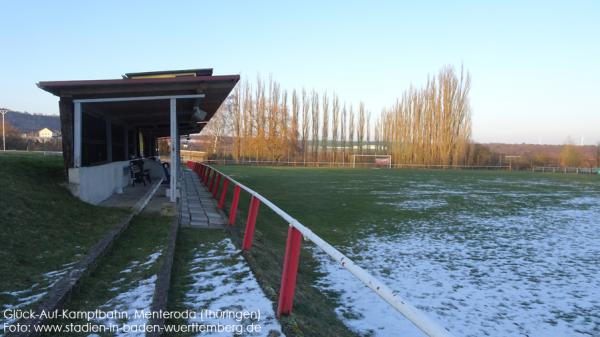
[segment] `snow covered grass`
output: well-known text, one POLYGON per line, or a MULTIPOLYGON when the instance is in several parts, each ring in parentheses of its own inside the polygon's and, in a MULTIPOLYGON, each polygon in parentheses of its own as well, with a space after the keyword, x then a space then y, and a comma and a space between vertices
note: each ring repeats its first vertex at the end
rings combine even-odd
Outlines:
MULTIPOLYGON (((282 169, 238 167, 223 167, 230 174, 244 174, 243 181, 266 196, 383 281, 394 290, 460 336, 589 336, 600 335, 600 243, 600 180, 595 176, 571 176, 522 173, 418 170, 390 170, 282 169)), ((301 266, 301 272, 321 275, 310 285, 318 287, 335 306, 336 315, 357 333, 378 336, 423 336, 406 319, 394 312, 369 290, 323 255, 316 252, 317 265, 306 259, 301 266)), ((284 231, 268 217, 259 217, 258 230, 270 233, 281 232, 275 241, 285 240, 284 231)))
MULTIPOLYGON (((34 283, 30 288, 14 291, 8 291, 0 292, 0 297, 3 301, 0 311, 23 309, 28 308, 42 299, 47 293, 50 288, 62 277, 66 274, 75 263, 75 262, 64 264, 60 269, 44 273, 41 276, 42 281, 38 283, 34 283)), ((15 319, 4 319, 3 314, 0 318, 0 326, 12 324, 17 321, 15 319)))
MULTIPOLYGON (((174 287, 178 293, 173 301, 177 307, 172 309, 195 311, 197 315, 177 324, 196 324, 213 325, 220 324, 234 327, 239 333, 234 336, 261 336, 270 337, 283 336, 280 325, 276 318, 273 309, 273 304, 265 295, 256 280, 240 251, 235 247, 230 239, 225 237, 224 233, 219 231, 209 231, 187 230, 181 232, 180 236, 183 242, 184 252, 178 247, 178 265, 174 279, 174 287), (247 328, 252 324, 260 326, 261 332, 248 332, 247 328), (224 316, 207 317, 201 313, 228 313, 224 316), (241 313, 254 314, 254 317, 239 318, 234 316, 241 313)), ((216 333, 204 333, 200 336, 224 336, 232 334, 216 333)))
MULTIPOLYGON (((558 210, 532 215, 509 217, 501 219, 465 219, 465 226, 480 226, 493 228, 493 234, 474 233, 471 239, 449 233, 444 237, 433 238, 422 235, 383 237, 372 233, 349 248, 349 257, 360 260, 362 265, 418 307, 432 315, 441 323, 459 336, 509 336, 516 335, 539 336, 585 336, 598 334, 600 303, 600 269, 597 263, 600 249, 597 227, 600 211, 596 209, 577 212, 558 210)), ((351 327, 361 332, 372 331, 375 336, 389 336, 401 331, 403 336, 423 336, 404 319, 348 273, 325 256, 319 254, 324 274, 318 285, 324 289, 338 293, 342 299, 338 312, 351 327)))
MULTIPOLYGON (((401 295, 431 315, 459 336, 505 336, 509 335, 546 336, 583 336, 599 334, 600 316, 600 267, 598 263, 600 248, 599 220, 600 216, 600 190, 591 196, 579 196, 580 190, 571 186, 554 186, 550 191, 526 191, 503 193, 501 207, 521 204, 523 199, 529 199, 531 203, 508 214, 491 216, 484 210, 497 205, 484 203, 486 191, 479 192, 478 181, 463 187, 466 201, 477 205, 481 211, 475 213, 472 206, 465 213, 458 208, 441 212, 437 218, 459 219, 457 223, 446 226, 441 222, 424 219, 411 223, 418 229, 409 234, 383 236, 371 229, 378 226, 364 225, 364 237, 345 248, 351 258, 361 261, 362 265, 387 283, 401 295)), ((342 299, 338 312, 353 329, 362 333, 369 332, 376 336, 388 336, 401 330, 403 336, 422 336, 408 322, 392 310, 380 299, 369 296, 370 290, 364 287, 345 271, 320 254, 324 276, 318 284, 324 289, 339 293, 342 299)), ((448 193, 444 184, 418 191, 421 196, 430 193, 433 199, 417 199, 423 210, 431 211, 428 205, 456 194, 448 193)), ((389 226, 403 227, 402 223, 389 222, 389 226)), ((387 203, 391 197, 379 193, 387 203)), ((407 190, 404 195, 413 194, 407 190)))
MULTIPOLYGON (((135 315, 136 310, 150 311, 152 299, 163 250, 166 244, 167 235, 171 220, 169 217, 142 214, 135 217, 127 229, 116 242, 108 255, 102 259, 96 271, 82 282, 78 291, 64 307, 71 311, 91 311, 100 310, 105 313, 116 312, 121 316, 102 317, 102 319, 94 319, 91 323, 113 327, 136 327, 146 324, 145 316, 135 315)), ((118 330, 113 336, 144 336, 143 331, 128 331, 118 330)), ((52 323, 61 324, 85 324, 89 322, 82 320, 59 320, 52 323)), ((78 334, 83 337, 87 334, 78 334)))
MULTIPOLYGON (((154 292, 157 275, 152 273, 147 277, 148 272, 154 268, 158 259, 161 255, 161 251, 148 255, 145 262, 133 261, 124 269, 119 274, 120 278, 113 282, 113 287, 109 290, 115 295, 97 308, 105 312, 115 311, 121 313, 127 313, 124 318, 117 318, 111 317, 101 320, 95 322, 107 326, 121 326, 125 325, 132 326, 142 326, 148 323, 146 318, 135 313, 143 311, 149 312, 151 308, 152 298, 154 292), (140 276, 132 280, 130 274, 136 274, 140 276)), ((119 336, 138 336, 142 337, 145 335, 143 331, 126 333, 121 330, 114 335, 119 336)))

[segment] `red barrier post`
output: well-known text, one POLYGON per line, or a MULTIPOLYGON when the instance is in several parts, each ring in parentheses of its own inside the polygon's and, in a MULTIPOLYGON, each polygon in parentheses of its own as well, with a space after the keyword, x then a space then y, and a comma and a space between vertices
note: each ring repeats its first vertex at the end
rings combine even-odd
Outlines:
POLYGON ((302 235, 295 227, 289 226, 286 244, 280 290, 279 295, 277 313, 277 317, 284 315, 289 315, 292 311, 297 275, 302 237, 302 235))
POLYGON ((229 225, 231 226, 235 225, 235 223, 237 211, 239 201, 239 197, 241 189, 237 184, 234 188, 233 192, 233 196, 229 217, 229 225))
POLYGON ((209 188, 208 187, 209 192, 212 192, 216 178, 216 177, 218 173, 216 171, 212 170, 213 173, 210 181, 209 188))
POLYGON ((210 177, 211 170, 208 166, 207 169, 204 181, 203 182, 205 186, 208 186, 209 177, 210 177))
POLYGON ((221 179, 222 175, 221 174, 217 174, 216 181, 214 185, 212 193, 214 198, 216 199, 217 197, 218 192, 221 179))
POLYGON ((192 169, 193 162, 191 161, 187 161, 186 164, 186 166, 190 169, 192 169))
POLYGON ((248 215, 246 227, 244 235, 244 238, 242 246, 242 250, 248 250, 251 248, 252 244, 255 227, 257 217, 260 204, 260 200, 253 196, 251 198, 248 215))
POLYGON ((222 189, 221 191, 221 195, 217 206, 219 209, 223 209, 225 201, 227 191, 229 183, 229 179, 224 178, 222 189))

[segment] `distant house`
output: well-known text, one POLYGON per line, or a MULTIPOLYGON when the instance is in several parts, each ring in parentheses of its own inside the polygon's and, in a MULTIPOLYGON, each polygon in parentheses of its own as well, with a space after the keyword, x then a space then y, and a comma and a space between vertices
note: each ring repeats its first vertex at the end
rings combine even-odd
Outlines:
POLYGON ((47 128, 44 128, 38 131, 38 137, 42 139, 51 139, 54 135, 53 131, 47 128))

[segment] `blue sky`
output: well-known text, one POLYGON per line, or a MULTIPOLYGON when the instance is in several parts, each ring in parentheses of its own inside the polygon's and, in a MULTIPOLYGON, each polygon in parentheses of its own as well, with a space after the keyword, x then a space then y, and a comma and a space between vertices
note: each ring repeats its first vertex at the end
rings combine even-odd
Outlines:
POLYGON ((569 136, 578 144, 582 138, 586 144, 600 143, 600 1, 505 1, 490 3, 479 1, 295 1, 161 1, 21 1, 1 1, 0 42, 0 106, 37 113, 58 114, 57 98, 35 87, 35 82, 46 80, 117 78, 125 72, 204 67, 213 67, 216 74, 240 73, 243 78, 254 79, 256 74, 271 75, 287 89, 303 87, 334 91, 349 104, 363 101, 373 114, 390 105, 411 85, 420 86, 444 65, 466 66, 472 76, 473 137, 478 142, 545 143, 562 144, 569 136))

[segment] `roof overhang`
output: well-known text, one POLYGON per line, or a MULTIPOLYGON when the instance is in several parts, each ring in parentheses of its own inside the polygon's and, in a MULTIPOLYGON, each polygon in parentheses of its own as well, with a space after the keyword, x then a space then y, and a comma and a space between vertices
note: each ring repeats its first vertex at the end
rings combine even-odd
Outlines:
POLYGON ((160 137, 169 135, 169 102, 168 97, 184 97, 177 99, 177 110, 178 126, 180 134, 188 134, 200 132, 235 86, 239 79, 239 75, 209 76, 197 76, 209 73, 205 70, 198 71, 190 76, 190 70, 174 71, 179 75, 171 77, 165 77, 165 72, 155 72, 128 74, 131 78, 99 80, 51 81, 43 81, 38 83, 38 87, 57 96, 74 100, 81 100, 84 111, 102 116, 129 126, 142 128, 156 136, 160 137), (152 97, 157 99, 106 101, 99 100, 103 98, 133 98, 136 97, 152 97), (206 116, 202 122, 193 117, 195 106, 206 112, 206 116))

